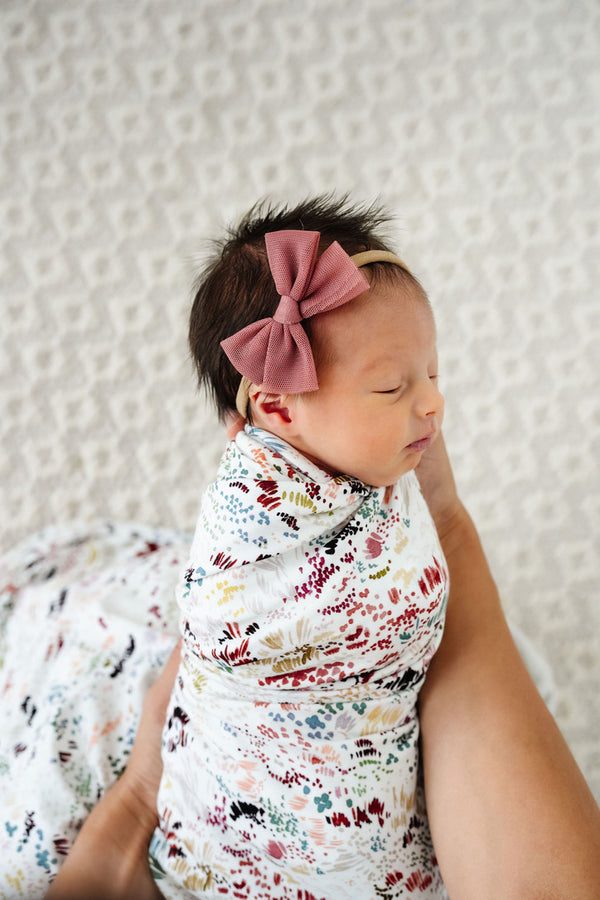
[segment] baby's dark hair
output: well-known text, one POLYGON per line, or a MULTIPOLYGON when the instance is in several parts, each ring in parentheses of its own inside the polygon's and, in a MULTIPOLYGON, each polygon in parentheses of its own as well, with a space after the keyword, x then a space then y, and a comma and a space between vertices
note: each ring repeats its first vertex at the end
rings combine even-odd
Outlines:
MULTIPOLYGON (((319 255, 336 240, 350 256, 366 250, 391 250, 381 230, 393 218, 384 208, 375 204, 367 206, 350 204, 347 196, 337 198, 327 195, 304 201, 293 208, 266 202, 258 203, 245 215, 237 227, 230 229, 223 240, 215 242, 213 255, 196 281, 189 325, 189 345, 197 371, 200 386, 205 388, 213 398, 220 418, 235 409, 236 396, 241 376, 234 368, 219 343, 251 323, 273 315, 280 300, 269 268, 264 237, 268 232, 291 229, 320 232, 319 255)), ((408 279, 420 288, 415 278, 396 266, 384 263, 376 263, 369 266, 372 282, 387 277, 408 279)), ((303 323, 310 339, 310 319, 303 323)))

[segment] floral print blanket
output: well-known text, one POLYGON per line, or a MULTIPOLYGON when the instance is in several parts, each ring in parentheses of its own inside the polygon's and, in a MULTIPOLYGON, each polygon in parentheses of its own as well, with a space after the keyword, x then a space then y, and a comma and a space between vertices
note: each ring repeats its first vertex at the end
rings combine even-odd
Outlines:
POLYGON ((42 898, 89 811, 124 768, 135 736, 144 695, 162 668, 176 639, 178 616, 173 592, 189 552, 190 536, 176 531, 105 522, 64 524, 34 535, 0 558, 0 899, 42 898))
MULTIPOLYGON (((400 757, 415 768, 417 730, 412 715, 397 729, 396 749, 382 759, 380 702, 368 697, 381 679, 368 677, 372 627, 402 617, 386 651, 407 662, 397 686, 409 707, 438 634, 418 662, 419 645, 410 643, 422 626, 420 614, 391 600, 405 595, 403 575, 395 584, 398 595, 381 590, 381 615, 353 588, 346 592, 346 619, 339 599, 331 608, 338 629, 327 636, 328 606, 315 607, 299 596, 284 611, 274 585, 283 583, 278 557, 300 547, 294 526, 320 522, 303 514, 320 510, 322 528, 303 532, 307 559, 320 552, 321 574, 310 582, 321 599, 330 584, 341 587, 349 573, 331 551, 347 543, 356 561, 355 529, 364 554, 355 567, 373 576, 387 568, 389 504, 381 505, 379 527, 371 529, 366 514, 387 498, 358 484, 333 481, 301 460, 281 462, 273 450, 274 478, 266 480, 251 510, 241 485, 226 510, 235 540, 223 558, 215 555, 207 583, 217 590, 209 608, 218 614, 204 625, 194 600, 203 574, 189 565, 191 535, 184 532, 109 521, 60 524, 30 537, 0 558, 0 900, 42 898, 93 805, 125 767, 138 725, 144 694, 164 665, 177 636, 180 615, 174 593, 179 581, 184 620, 200 634, 213 633, 206 659, 193 654, 194 642, 188 630, 186 664, 200 667, 188 695, 189 711, 195 710, 198 685, 225 705, 209 710, 216 744, 234 745, 233 770, 222 778, 222 798, 210 812, 224 835, 236 828, 243 836, 270 834, 266 858, 272 861, 261 887, 252 857, 232 865, 241 875, 230 895, 242 897, 286 897, 282 870, 295 845, 328 854, 328 840, 345 865, 327 900, 351 894, 344 881, 353 864, 352 853, 344 853, 352 827, 364 838, 355 859, 374 853, 387 829, 386 765, 391 771, 400 757), (235 614, 242 604, 217 604, 217 596, 233 602, 240 584, 230 558, 245 545, 257 548, 245 567, 256 577, 258 613, 273 605, 275 619, 262 615, 260 632, 235 614), (279 511, 275 521, 288 526, 268 541, 284 541, 272 557, 263 542, 267 521, 279 511), (286 512, 274 486, 285 474, 293 488, 286 512), (341 636, 346 668, 352 662, 354 675, 344 677, 340 654, 327 653, 341 636), (237 697, 238 708, 254 706, 255 718, 230 717, 237 697), (347 770, 339 770, 339 751, 346 756, 347 770), (335 744, 333 732, 348 736, 335 744), (242 796, 233 800, 232 783, 242 796), (244 684, 256 693, 251 701, 244 684), (374 782, 382 788, 368 794, 374 782)), ((170 820, 164 834, 157 834, 152 861, 162 891, 169 896, 208 896, 221 875, 209 841, 193 863, 196 845, 180 857, 174 824, 170 820), (170 880, 158 861, 173 848, 179 872, 170 880), (187 871, 189 888, 180 887, 187 871)), ((422 856, 430 853, 424 837, 420 785, 409 780, 396 787, 397 820, 403 822, 402 860, 416 840, 422 856)), ((400 862, 388 871, 382 888, 362 893, 364 897, 425 896, 435 891, 429 875, 405 869, 400 862)), ((512 630, 525 660, 551 710, 556 707, 556 690, 550 669, 522 633, 512 630)), ((174 707, 169 717, 164 756, 190 739, 185 752, 195 752, 184 707, 174 707)), ((411 525, 397 523, 398 549, 422 512, 417 486, 410 478, 394 502, 398 513, 404 501, 411 525)), ((247 471, 239 470, 233 458, 237 481, 263 472, 260 454, 247 471)), ((199 529, 191 560, 206 556, 199 529)), ((301 886, 293 895, 307 900, 318 895, 301 886)), ((219 480, 208 496, 218 498, 219 480)), ((379 576, 366 583, 377 591, 379 576)), ((220 540, 216 532, 205 547, 220 540)), ((264 862, 264 841, 257 844, 264 862)))
POLYGON ((163 739, 164 774, 158 801, 161 826, 151 847, 160 887, 166 896, 234 896, 240 898, 353 898, 446 897, 428 829, 420 781, 417 698, 429 664, 442 636, 448 588, 446 565, 434 526, 412 471, 392 488, 371 488, 356 480, 329 475, 281 440, 249 426, 228 445, 217 478, 205 494, 186 573, 178 592, 184 645, 163 739))

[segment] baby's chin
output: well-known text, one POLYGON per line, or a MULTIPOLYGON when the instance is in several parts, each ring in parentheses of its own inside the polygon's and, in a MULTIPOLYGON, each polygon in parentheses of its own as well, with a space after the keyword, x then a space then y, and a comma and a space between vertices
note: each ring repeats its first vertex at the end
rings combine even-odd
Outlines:
POLYGON ((383 478, 366 481, 365 483, 376 489, 383 488, 389 489, 400 480, 407 473, 416 469, 420 461, 421 454, 419 454, 419 458, 413 461, 407 462, 398 472, 383 478))

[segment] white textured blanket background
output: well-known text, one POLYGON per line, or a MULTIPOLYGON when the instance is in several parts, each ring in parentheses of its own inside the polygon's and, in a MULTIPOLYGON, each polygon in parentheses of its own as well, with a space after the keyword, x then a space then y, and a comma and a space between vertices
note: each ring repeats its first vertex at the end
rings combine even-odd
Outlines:
POLYGON ((559 691, 557 718, 597 798, 600 794, 600 565, 600 3, 596 0, 406 0, 283 0, 145 2, 141 0, 0 0, 1 385, 0 390, 2 548, 51 522, 102 516, 192 529, 202 488, 211 476, 223 444, 223 430, 197 392, 185 342, 193 259, 211 236, 262 196, 294 200, 323 191, 348 191, 359 201, 380 197, 398 215, 397 247, 427 288, 437 313, 443 384, 447 400, 446 430, 460 489, 479 527, 507 611, 551 663, 559 691))

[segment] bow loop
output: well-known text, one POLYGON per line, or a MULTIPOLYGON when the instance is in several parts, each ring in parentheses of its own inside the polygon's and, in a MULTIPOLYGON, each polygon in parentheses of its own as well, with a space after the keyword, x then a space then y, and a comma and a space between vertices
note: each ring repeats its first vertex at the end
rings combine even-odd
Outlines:
POLYGON ((369 282, 338 243, 334 241, 317 260, 320 233, 316 232, 286 230, 266 234, 265 239, 270 270, 281 299, 273 316, 252 323, 220 343, 235 369, 252 382, 271 392, 300 393, 318 389, 318 381, 309 339, 300 321, 333 309, 347 302, 369 288, 369 282))
POLYGON ((315 266, 320 236, 319 232, 311 232, 295 230, 278 231, 265 234, 265 242, 270 270, 277 290, 280 296, 289 296, 298 302, 304 298, 315 266))

